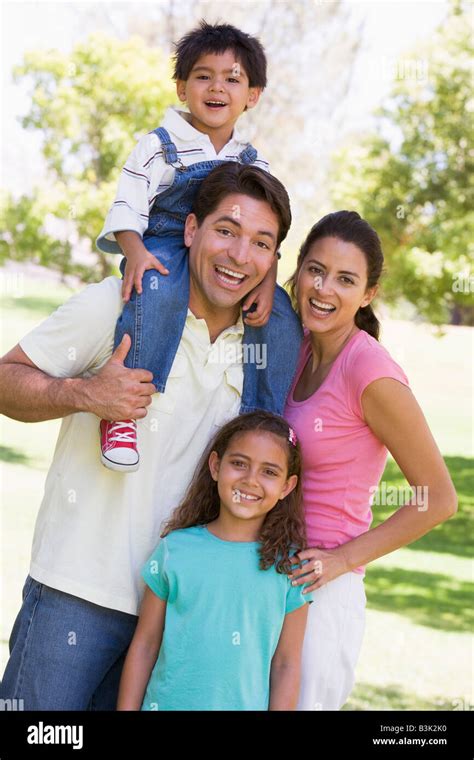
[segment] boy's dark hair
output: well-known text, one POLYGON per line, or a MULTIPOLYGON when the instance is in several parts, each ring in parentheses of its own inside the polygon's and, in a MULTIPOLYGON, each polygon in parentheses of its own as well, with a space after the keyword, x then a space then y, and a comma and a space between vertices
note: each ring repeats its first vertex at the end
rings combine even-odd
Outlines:
POLYGON ((287 455, 287 477, 298 475, 298 481, 295 488, 266 514, 259 536, 260 569, 264 570, 274 565, 279 573, 289 572, 291 565, 290 556, 306 548, 306 533, 302 495, 301 472, 302 466, 300 444, 296 441, 290 442, 290 428, 287 421, 276 415, 263 411, 258 411, 241 415, 226 423, 217 433, 206 449, 197 467, 192 481, 181 503, 173 512, 164 527, 160 537, 166 536, 172 531, 198 525, 205 525, 218 517, 220 512, 220 499, 217 486, 211 475, 208 462, 211 452, 215 450, 221 460, 235 435, 253 431, 265 431, 278 437, 285 448, 287 455))
POLYGON ((243 164, 234 161, 223 163, 212 170, 203 181, 199 188, 194 201, 192 210, 195 215, 200 226, 206 217, 215 211, 221 201, 230 194, 238 194, 247 195, 255 199, 267 202, 278 217, 278 229, 277 248, 285 238, 291 225, 291 212, 289 196, 283 184, 275 177, 269 173, 253 165, 243 164))
POLYGON ((210 53, 221 54, 228 50, 232 50, 238 63, 242 66, 249 80, 249 87, 259 87, 264 89, 267 83, 267 63, 264 49, 259 40, 229 24, 209 24, 204 20, 200 20, 199 26, 190 31, 175 44, 174 67, 173 79, 187 80, 194 65, 199 58, 210 53))

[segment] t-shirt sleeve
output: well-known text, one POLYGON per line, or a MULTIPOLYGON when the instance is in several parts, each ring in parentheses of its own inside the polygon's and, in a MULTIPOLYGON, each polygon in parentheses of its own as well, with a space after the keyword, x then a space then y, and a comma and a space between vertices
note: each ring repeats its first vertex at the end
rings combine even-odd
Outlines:
MULTIPOLYGON (((303 595, 303 591, 309 584, 307 583, 303 585, 292 586, 290 578, 288 581, 288 585, 286 601, 286 606, 285 615, 297 609, 307 603, 311 603, 314 601, 312 591, 303 595)), ((308 559, 293 568, 295 570, 307 563, 308 559)))
POLYGON ((120 282, 118 277, 108 277, 99 283, 90 285, 69 299, 46 319, 20 340, 19 345, 36 366, 50 376, 59 378, 78 377, 101 366, 111 354, 115 326, 122 309, 120 282))
POLYGON ((141 574, 144 581, 157 596, 164 600, 168 600, 170 587, 167 569, 169 554, 166 538, 162 538, 157 547, 143 567, 141 574))
POLYGON ((385 348, 380 345, 374 348, 370 347, 359 352, 346 368, 346 376, 348 387, 349 402, 354 413, 363 419, 363 412, 361 402, 363 391, 375 380, 383 378, 392 378, 409 387, 409 380, 402 368, 398 365, 385 348))

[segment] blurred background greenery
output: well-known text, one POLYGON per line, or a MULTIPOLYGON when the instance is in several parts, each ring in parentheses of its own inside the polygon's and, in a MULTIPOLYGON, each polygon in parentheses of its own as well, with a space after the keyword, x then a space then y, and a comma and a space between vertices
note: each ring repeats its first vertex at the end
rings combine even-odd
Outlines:
MULTIPOLYGON (((445 18, 431 36, 396 60, 382 59, 375 63, 394 81, 383 103, 375 110, 372 130, 363 134, 349 127, 351 114, 343 108, 363 55, 363 35, 351 15, 351 5, 342 2, 320 3, 246 2, 246 17, 253 11, 253 23, 268 52, 270 85, 257 109, 244 117, 248 129, 290 192, 296 220, 284 251, 280 277, 291 274, 294 251, 311 225, 329 208, 355 208, 378 230, 383 242, 387 270, 383 296, 386 304, 408 303, 413 312, 435 323, 472 324, 472 280, 468 269, 473 251, 473 183, 471 57, 471 3, 454 0, 447 6, 445 18)), ((23 128, 38 132, 47 181, 18 193, 4 192, 0 207, 0 261, 33 261, 90 283, 111 273, 117 261, 92 247, 115 192, 119 172, 137 137, 158 125, 167 106, 176 103, 169 59, 173 41, 204 15, 210 20, 221 11, 217 4, 193 2, 176 9, 172 2, 159 4, 138 26, 131 16, 123 39, 98 31, 78 40, 68 52, 41 48, 26 52, 21 63, 14 67, 14 81, 28 92, 29 104, 22 119, 23 128)), ((226 7, 226 21, 242 24, 245 16, 238 3, 226 7)))
MULTIPOLYGON (((317 219, 334 208, 354 208, 372 223, 382 238, 387 268, 378 307, 383 323, 383 342, 406 371, 448 465, 459 495, 459 514, 421 540, 372 564, 367 573, 368 621, 356 687, 345 709, 468 709, 472 702, 472 515, 473 503, 472 430, 472 337, 474 278, 472 271, 472 173, 471 4, 460 0, 443 3, 368 3, 258 0, 236 3, 205 2, 164 0, 153 4, 127 3, 72 4, 66 15, 57 3, 44 3, 36 39, 5 72, 13 91, 22 93, 21 136, 6 147, 2 164, 11 171, 0 197, 0 291, 2 298, 2 353, 80 287, 117 271, 117 259, 96 251, 93 244, 114 194, 122 164, 139 136, 158 125, 167 106, 177 103, 170 77, 172 44, 201 18, 231 22, 262 39, 269 59, 269 85, 257 109, 244 116, 239 126, 269 159, 272 171, 286 184, 292 203, 294 223, 283 249, 279 278, 282 283, 293 271, 299 244, 317 219), (41 29, 61 23, 64 39, 47 48, 41 41, 41 29), (383 52, 383 41, 397 35, 412 40, 408 48, 398 39, 397 54, 383 52), (361 115, 361 102, 371 104, 370 114, 361 115), (423 35, 409 34, 415 19, 423 35), (377 53, 369 46, 379 34, 377 53)), ((7 640, 20 600, 21 587, 28 568, 32 532, 58 428, 58 421, 26 426, 3 418, 0 457, 2 466, 1 671, 7 658, 7 640)), ((402 486, 406 481, 390 459, 382 481, 388 486, 402 486)), ((34 15, 23 2, 22 36, 34 41, 34 15)), ((394 508, 375 506, 375 526, 394 508)))

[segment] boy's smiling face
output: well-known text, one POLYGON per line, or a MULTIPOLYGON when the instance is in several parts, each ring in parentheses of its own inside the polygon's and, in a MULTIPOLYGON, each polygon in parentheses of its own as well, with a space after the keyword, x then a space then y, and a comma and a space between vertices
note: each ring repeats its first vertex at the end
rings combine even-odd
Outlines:
POLYGON ((191 113, 191 125, 202 132, 211 135, 217 133, 223 134, 227 133, 225 142, 229 139, 236 121, 246 108, 253 108, 259 100, 261 88, 249 86, 249 79, 243 67, 239 64, 233 51, 229 50, 221 54, 208 53, 200 57, 193 67, 187 80, 177 80, 177 93, 182 103, 186 102, 191 113))

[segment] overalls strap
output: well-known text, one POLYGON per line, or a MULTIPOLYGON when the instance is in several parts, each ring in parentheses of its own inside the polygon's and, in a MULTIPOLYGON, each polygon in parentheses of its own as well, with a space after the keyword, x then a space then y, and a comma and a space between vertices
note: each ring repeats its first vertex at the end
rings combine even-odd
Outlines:
MULTIPOLYGON (((162 127, 159 127, 152 131, 158 136, 161 143, 164 155, 164 159, 166 163, 172 165, 178 162, 182 167, 182 163, 178 156, 177 149, 166 129, 162 127)), ((253 164, 258 156, 256 149, 249 143, 241 152, 238 156, 237 160, 241 163, 246 164, 253 164)))
POLYGON ((238 157, 238 162, 245 164, 253 164, 258 156, 256 149, 249 143, 241 152, 238 157))
POLYGON ((164 159, 167 164, 173 164, 178 162, 178 156, 176 147, 171 138, 167 130, 162 127, 158 127, 151 133, 155 133, 158 137, 161 143, 164 155, 164 159))

